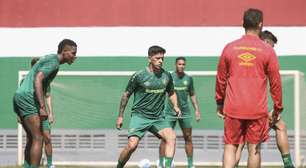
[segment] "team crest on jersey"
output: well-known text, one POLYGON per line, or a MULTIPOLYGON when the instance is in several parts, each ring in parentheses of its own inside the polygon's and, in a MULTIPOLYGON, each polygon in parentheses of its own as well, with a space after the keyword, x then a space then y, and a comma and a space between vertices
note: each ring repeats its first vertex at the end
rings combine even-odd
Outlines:
POLYGON ((183 82, 184 85, 187 85, 188 83, 185 79, 183 82))
POLYGON ((150 85, 150 82, 148 81, 147 80, 144 84, 146 87, 150 85))
POLYGON ((167 79, 163 79, 162 82, 165 86, 166 85, 168 80, 167 79))
POLYGON ((255 59, 256 59, 256 56, 248 52, 244 53, 243 53, 239 55, 238 54, 238 58, 242 60, 239 64, 241 66, 254 66, 254 63, 251 62, 255 59))

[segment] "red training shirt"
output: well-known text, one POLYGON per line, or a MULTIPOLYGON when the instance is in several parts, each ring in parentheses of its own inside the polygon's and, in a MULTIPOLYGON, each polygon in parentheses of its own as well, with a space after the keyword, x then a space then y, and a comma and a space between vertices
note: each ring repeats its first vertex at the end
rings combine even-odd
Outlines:
POLYGON ((270 87, 270 91, 274 104, 274 110, 283 110, 282 101, 282 91, 281 80, 279 70, 279 66, 277 57, 272 47, 261 40, 258 36, 252 35, 245 35, 238 39, 226 45, 219 60, 218 71, 216 78, 216 93, 215 97, 217 104, 224 104, 223 110, 224 114, 233 118, 244 119, 257 119, 268 115, 268 110, 267 83, 269 79, 270 87))

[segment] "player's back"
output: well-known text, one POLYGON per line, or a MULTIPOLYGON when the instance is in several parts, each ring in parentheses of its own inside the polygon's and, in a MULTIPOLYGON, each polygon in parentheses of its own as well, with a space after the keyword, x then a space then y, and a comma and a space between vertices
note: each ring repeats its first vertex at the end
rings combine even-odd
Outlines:
POLYGON ((249 35, 245 35, 239 39, 228 44, 224 50, 222 54, 225 60, 228 74, 227 75, 228 81, 227 79, 226 95, 224 107, 224 112, 228 115, 236 118, 249 119, 254 119, 262 117, 266 115, 268 111, 267 84, 268 79, 267 75, 268 71, 267 67, 270 61, 270 58, 275 56, 274 50, 268 45, 263 42, 258 36, 249 35))
POLYGON ((45 93, 50 83, 54 78, 58 70, 59 66, 59 61, 56 54, 49 54, 51 55, 47 55, 39 59, 39 60, 31 69, 24 79, 20 86, 17 90, 16 92, 17 94, 32 95, 33 97, 34 91, 34 82, 36 74, 40 71, 44 73, 46 77, 43 82, 43 89, 45 93))

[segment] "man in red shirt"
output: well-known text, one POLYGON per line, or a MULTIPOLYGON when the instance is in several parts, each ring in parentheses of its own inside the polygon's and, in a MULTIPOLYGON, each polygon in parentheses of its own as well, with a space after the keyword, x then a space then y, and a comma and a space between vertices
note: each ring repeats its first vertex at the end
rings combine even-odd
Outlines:
MULTIPOLYGON (((289 146, 287 131, 285 121, 280 118, 275 124, 272 128, 273 128, 276 134, 276 141, 279 151, 280 151, 284 166, 284 168, 294 168, 290 153, 289 146)), ((269 31, 267 30, 264 31, 260 33, 260 38, 265 42, 273 47, 277 42, 278 41, 275 35, 269 31)), ((241 155, 242 151, 244 147, 244 144, 239 144, 236 155, 236 166, 237 168, 241 157, 241 155)))
POLYGON ((217 115, 224 119, 224 147, 223 168, 233 168, 235 165, 235 155, 238 145, 247 142, 249 155, 248 164, 248 168, 259 168, 261 160, 260 149, 256 147, 262 142, 268 139, 269 118, 268 113, 267 82, 269 81, 271 94, 274 104, 274 111, 271 120, 273 123, 279 119, 279 113, 283 110, 282 101, 282 88, 277 57, 272 47, 264 42, 259 37, 259 33, 261 32, 263 24, 263 12, 257 9, 249 9, 244 13, 243 22, 243 26, 245 29, 245 35, 238 39, 226 45, 219 60, 218 71, 216 79, 216 94, 215 98, 217 103, 217 115))

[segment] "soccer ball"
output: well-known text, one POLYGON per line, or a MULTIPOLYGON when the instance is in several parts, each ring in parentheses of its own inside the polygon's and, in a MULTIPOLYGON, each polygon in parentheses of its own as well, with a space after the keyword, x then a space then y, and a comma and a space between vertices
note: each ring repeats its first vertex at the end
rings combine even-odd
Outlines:
POLYGON ((139 168, 151 168, 151 164, 149 160, 148 159, 144 159, 140 161, 138 165, 139 168))

